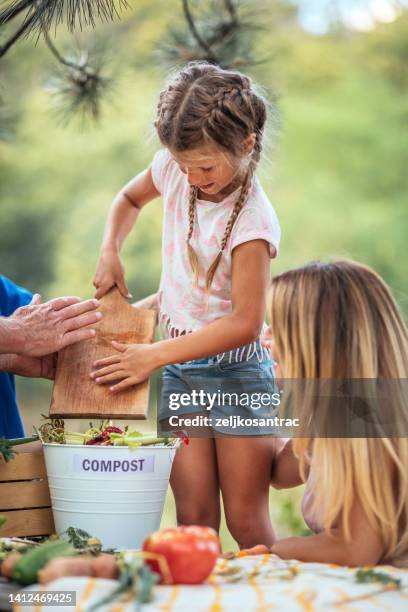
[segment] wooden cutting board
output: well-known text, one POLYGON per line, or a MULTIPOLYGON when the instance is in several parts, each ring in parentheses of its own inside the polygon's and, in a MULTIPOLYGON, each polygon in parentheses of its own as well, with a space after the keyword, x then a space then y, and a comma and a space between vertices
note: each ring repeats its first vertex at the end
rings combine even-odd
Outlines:
POLYGON ((140 308, 136 308, 127 303, 116 288, 113 289, 101 299, 100 311, 104 314, 102 320, 92 327, 97 331, 95 337, 67 347, 58 353, 58 362, 51 403, 50 417, 79 418, 93 417, 119 419, 117 418, 145 419, 147 415, 149 392, 149 380, 115 394, 109 391, 109 385, 97 385, 89 376, 95 360, 109 356, 116 353, 111 344, 112 340, 125 343, 151 343, 153 339, 156 316, 154 311, 140 308))

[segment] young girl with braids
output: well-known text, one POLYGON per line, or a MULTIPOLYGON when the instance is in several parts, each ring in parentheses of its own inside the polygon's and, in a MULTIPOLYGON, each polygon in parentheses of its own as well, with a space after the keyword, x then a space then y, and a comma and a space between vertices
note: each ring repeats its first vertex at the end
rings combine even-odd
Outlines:
MULTIPOLYGON (((115 354, 96 363, 92 376, 98 384, 114 383, 110 391, 118 392, 145 379, 157 368, 164 367, 163 394, 168 389, 187 393, 191 390, 190 377, 235 376, 241 387, 256 386, 257 391, 271 392, 274 388, 273 370, 268 351, 260 343, 259 338, 264 322, 266 293, 269 281, 270 258, 276 257, 280 234, 279 224, 272 207, 255 174, 261 153, 266 119, 266 104, 245 75, 195 61, 178 72, 160 94, 155 126, 163 148, 155 155, 151 165, 128 183, 113 201, 94 282, 99 298, 115 284, 126 298, 131 297, 125 283, 119 251, 141 208, 161 194, 164 202, 164 217, 161 282, 157 302, 166 338, 151 345, 127 345, 114 342, 115 354)), ((272 457, 268 439, 262 438, 224 436, 216 439, 194 438, 176 454, 170 482, 175 495, 178 523, 207 525, 219 529, 221 489, 227 524, 232 534, 242 547, 262 541, 272 544, 274 540, 268 509, 269 475, 272 457)), ((173 415, 162 402, 160 420, 173 415)), ((180 409, 177 415, 198 411, 188 406, 180 409)), ((156 295, 143 304, 154 306, 156 295)))

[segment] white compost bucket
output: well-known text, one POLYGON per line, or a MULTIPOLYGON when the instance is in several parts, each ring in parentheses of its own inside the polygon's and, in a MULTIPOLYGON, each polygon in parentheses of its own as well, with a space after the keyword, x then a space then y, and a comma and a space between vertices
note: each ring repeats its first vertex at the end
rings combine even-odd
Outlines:
POLYGON ((70 526, 82 529, 101 540, 104 548, 127 549, 140 548, 145 538, 152 532, 159 528, 173 460, 177 449, 176 446, 157 445, 140 447, 135 449, 117 446, 78 445, 43 443, 51 501, 56 531, 59 535, 70 526))

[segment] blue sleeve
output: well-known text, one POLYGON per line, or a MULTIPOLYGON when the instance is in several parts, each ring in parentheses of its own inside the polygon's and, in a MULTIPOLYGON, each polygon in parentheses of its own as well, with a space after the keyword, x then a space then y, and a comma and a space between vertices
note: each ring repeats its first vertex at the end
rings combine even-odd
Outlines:
POLYGON ((0 316, 9 316, 18 308, 31 302, 32 294, 27 290, 16 285, 5 277, 0 274, 0 316))

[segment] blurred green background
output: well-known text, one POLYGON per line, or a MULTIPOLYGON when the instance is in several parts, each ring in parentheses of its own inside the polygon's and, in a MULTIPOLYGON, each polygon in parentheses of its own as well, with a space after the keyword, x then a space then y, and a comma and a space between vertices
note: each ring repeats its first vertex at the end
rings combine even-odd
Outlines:
MULTIPOLYGON (((408 120, 408 15, 402 4, 384 0, 381 5, 395 8, 385 19, 352 20, 352 5, 369 3, 343 3, 343 19, 328 24, 314 2, 314 13, 306 13, 312 3, 253 2, 264 29, 253 30, 254 54, 263 61, 242 69, 255 78, 270 99, 277 96, 282 122, 280 133, 270 132, 258 174, 280 218, 282 229, 281 252, 272 269, 276 273, 318 257, 347 256, 372 265, 387 280, 404 312, 408 313, 406 261, 408 166, 407 126, 408 120), (319 28, 305 27, 320 17, 319 28)), ((107 213, 113 196, 127 180, 148 165, 158 145, 153 128, 156 101, 167 72, 157 49, 171 26, 183 20, 178 0, 138 0, 118 23, 97 25, 97 37, 107 45, 114 85, 105 104, 101 122, 92 128, 76 122, 63 126, 56 119, 47 85, 51 58, 42 41, 23 40, 1 62, 1 79, 4 97, 17 117, 14 141, 0 143, 0 273, 46 298, 67 294, 92 296, 92 281, 107 213)), ((161 201, 157 201, 145 208, 123 251, 129 287, 137 299, 156 291, 161 267, 161 201)), ((44 381, 18 380, 18 394, 27 432, 48 409, 51 385, 44 381)), ((304 528, 298 508, 301 491, 271 493, 271 512, 279 534, 301 533, 304 528)), ((170 493, 165 507, 164 524, 174 523, 174 504, 170 493)), ((61 26, 55 39, 62 48, 73 41, 61 26)), ((223 540, 226 549, 234 546, 224 527, 223 540)), ((150 421, 145 428, 154 427, 154 396, 150 421)))

